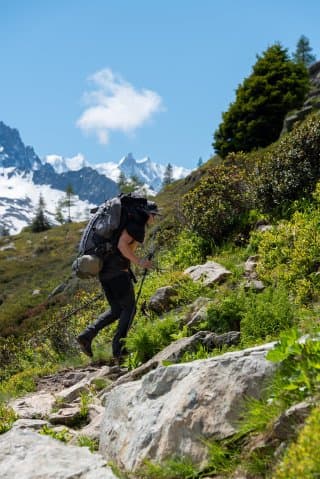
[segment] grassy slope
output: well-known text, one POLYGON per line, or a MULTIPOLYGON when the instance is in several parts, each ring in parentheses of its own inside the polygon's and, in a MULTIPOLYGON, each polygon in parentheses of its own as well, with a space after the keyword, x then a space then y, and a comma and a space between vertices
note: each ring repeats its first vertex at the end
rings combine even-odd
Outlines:
POLYGON ((83 224, 75 223, 56 227, 42 233, 33 233, 25 229, 21 234, 9 237, 0 238, 0 248, 13 245, 13 248, 0 250, 0 296, 2 303, 0 307, 0 333, 2 337, 11 334, 17 335, 27 329, 32 330, 43 317, 45 312, 54 310, 60 304, 67 303, 68 299, 65 295, 60 295, 49 301, 48 296, 57 286, 71 278, 71 265, 77 253, 76 251, 83 224), (39 294, 33 294, 34 290, 39 290, 39 294))

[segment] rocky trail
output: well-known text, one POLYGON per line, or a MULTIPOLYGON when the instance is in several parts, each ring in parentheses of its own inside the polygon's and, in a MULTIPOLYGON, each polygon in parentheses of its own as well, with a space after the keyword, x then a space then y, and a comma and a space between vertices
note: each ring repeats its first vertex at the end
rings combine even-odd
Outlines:
MULTIPOLYGON (((235 434, 244 409, 245 400, 249 397, 259 398, 267 381, 273 376, 276 365, 266 360, 266 354, 275 344, 270 343, 248 349, 231 352, 182 364, 181 359, 184 353, 197 350, 201 344, 209 351, 228 345, 237 345, 241 333, 234 331, 218 335, 209 331, 199 331, 193 335, 182 338, 172 343, 144 364, 129 372, 104 364, 91 364, 86 367, 70 368, 39 378, 36 391, 10 402, 18 417, 10 431, 0 435, 0 467, 2 479, 114 479, 118 477, 110 466, 112 464, 127 477, 133 478, 147 460, 159 463, 175 456, 189 458, 200 469, 205 468, 208 461, 208 448, 205 441, 226 439, 235 434), (67 442, 57 441, 57 436, 67 442)), ((193 325, 200 321, 211 300, 207 298, 198 298, 190 307, 185 324, 193 325)), ((254 274, 255 258, 247 266, 246 280, 255 280, 254 274)), ((167 292, 161 287, 153 301, 167 301, 167 292)), ((301 418, 305 418, 309 405, 300 407, 301 418)), ((278 430, 276 441, 282 442, 283 425, 278 430)), ((245 479, 250 476, 238 474, 236 479, 245 479)), ((215 267, 211 261, 209 268, 215 267)), ((217 275, 212 275, 217 282, 217 275)))

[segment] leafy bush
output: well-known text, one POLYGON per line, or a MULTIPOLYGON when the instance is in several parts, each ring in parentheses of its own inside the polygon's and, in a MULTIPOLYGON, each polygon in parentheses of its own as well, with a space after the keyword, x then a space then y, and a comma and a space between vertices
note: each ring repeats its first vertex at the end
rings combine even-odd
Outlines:
POLYGON ((195 188, 185 195, 183 201, 183 211, 189 222, 193 230, 209 242, 214 242, 219 243, 238 227, 239 228, 242 224, 243 219, 250 209, 250 199, 248 193, 248 188, 243 169, 235 165, 218 165, 208 170, 205 176, 203 176, 195 188))
POLYGON ((283 288, 276 289, 268 288, 259 294, 251 292, 247 293, 245 309, 240 323, 241 337, 243 342, 263 339, 268 337, 275 337, 280 332, 289 328, 294 324, 295 318, 295 309, 288 296, 288 292, 283 288))
MULTIPOLYGON (((294 329, 282 334, 279 341, 273 350, 269 351, 267 358, 272 361, 280 363, 281 367, 277 376, 281 378, 280 387, 275 387, 277 399, 290 406, 293 402, 298 402, 308 397, 313 396, 319 393, 320 385, 320 337, 318 333, 314 333, 307 338, 299 338, 299 333, 297 329, 294 329)), ((277 382, 278 378, 274 381, 277 382)))
POLYGON ((182 270, 192 265, 202 263, 205 259, 205 255, 208 250, 208 245, 206 241, 195 233, 189 230, 183 230, 178 236, 173 245, 168 249, 166 248, 161 254, 159 260, 161 266, 166 268, 170 267, 182 270))
POLYGON ((312 412, 307 421, 305 426, 299 434, 297 441, 290 446, 282 462, 274 474, 273 479, 298 479, 302 478, 307 479, 312 479, 320 477, 320 457, 319 453, 320 433, 320 408, 318 405, 312 412))
POLYGON ((320 263, 320 209, 317 205, 311 206, 310 204, 308 210, 303 212, 295 212, 291 220, 278 223, 278 226, 269 231, 262 233, 254 233, 251 240, 256 246, 260 258, 257 270, 259 275, 262 280, 275 285, 281 283, 285 284, 294 294, 296 302, 304 302, 316 297, 318 295, 320 279, 317 273, 320 263))
POLYGON ((136 474, 139 479, 196 479, 198 476, 198 471, 192 463, 188 458, 172 458, 167 460, 160 464, 149 461, 145 461, 145 465, 136 474))
POLYGON ((245 293, 241 290, 237 289, 234 291, 230 291, 229 294, 222 296, 218 296, 214 304, 210 305, 207 311, 207 327, 208 329, 217 333, 223 333, 231 330, 235 331, 240 329, 240 325, 241 319, 245 310, 245 293))
POLYGON ((320 118, 318 114, 313 114, 300 125, 295 127, 292 132, 284 136, 276 143, 266 150, 262 150, 247 157, 251 170, 251 179, 256 203, 266 212, 277 211, 283 215, 294 200, 310 195, 320 177, 320 164, 319 160, 320 150, 320 118))
POLYGON ((45 425, 40 429, 39 434, 43 435, 47 435, 55 439, 66 443, 70 441, 72 437, 70 433, 67 428, 64 428, 59 431, 56 431, 52 428, 47 425, 45 425))
POLYGON ((178 332, 179 328, 179 324, 175 318, 171 316, 167 316, 166 318, 150 320, 149 318, 141 318, 135 323, 134 327, 130 330, 126 340, 126 347, 130 356, 130 354, 134 354, 135 361, 134 362, 134 367, 148 360, 165 347, 172 341, 172 335, 178 332))
POLYGON ((9 407, 3 403, 0 402, 0 434, 4 433, 9 430, 11 429, 12 425, 18 418, 18 417, 12 408, 9 407))

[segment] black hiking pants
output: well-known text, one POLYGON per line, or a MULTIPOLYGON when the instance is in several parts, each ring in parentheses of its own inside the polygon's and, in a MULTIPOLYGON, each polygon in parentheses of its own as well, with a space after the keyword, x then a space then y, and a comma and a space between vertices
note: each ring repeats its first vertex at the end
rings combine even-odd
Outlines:
POLYGON ((91 340, 97 335, 100 330, 117 320, 119 320, 117 329, 113 339, 112 345, 113 355, 116 358, 120 358, 125 352, 123 341, 127 334, 132 322, 136 311, 135 306, 135 297, 133 283, 129 272, 123 271, 118 275, 110 279, 105 279, 100 276, 100 281, 111 309, 98 316, 96 320, 83 331, 82 335, 91 340))

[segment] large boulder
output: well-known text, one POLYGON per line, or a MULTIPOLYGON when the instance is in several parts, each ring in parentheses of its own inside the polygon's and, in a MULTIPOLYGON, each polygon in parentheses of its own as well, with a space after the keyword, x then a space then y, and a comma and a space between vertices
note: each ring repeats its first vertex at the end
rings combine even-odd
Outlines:
POLYGON ((148 304, 148 308, 158 314, 161 314, 168 311, 172 308, 174 298, 177 294, 176 290, 171 286, 165 286, 158 289, 155 293, 150 299, 148 304))
POLYGON ((91 453, 87 448, 72 446, 68 446, 50 437, 41 435, 27 430, 14 429, 4 434, 0 435, 0 461, 1 479, 75 479, 83 478, 90 479, 117 479, 100 455, 91 453))
MULTIPOLYGON (((106 389, 107 394, 112 389, 122 384, 139 379, 150 371, 159 367, 166 363, 176 363, 180 361, 183 355, 187 352, 195 352, 201 343, 206 347, 208 351, 221 347, 224 345, 230 346, 238 343, 240 338, 240 332, 232 331, 218 335, 209 331, 199 331, 191 336, 181 338, 171 343, 145 363, 117 379, 114 383, 110 384, 106 389)), ((102 394, 103 401, 106 396, 104 391, 102 394)))
POLYGON ((176 455, 190 457, 192 461, 201 467, 206 464, 208 451, 202 440, 210 438, 223 439, 235 433, 237 429, 237 424, 242 412, 244 399, 250 396, 259 398, 265 382, 273 373, 275 365, 265 359, 267 351, 271 349, 274 343, 270 343, 262 346, 230 353, 204 360, 158 368, 150 372, 140 380, 120 385, 109 392, 105 398, 106 409, 101 428, 100 443, 100 451, 107 460, 116 463, 120 468, 131 472, 141 467, 145 459, 159 462, 176 455))
POLYGON ((232 274, 232 273, 218 263, 211 261, 209 261, 202 265, 192 266, 186 269, 184 273, 191 277, 195 281, 201 281, 204 285, 209 286, 216 283, 220 283, 226 280, 227 277, 232 274))

